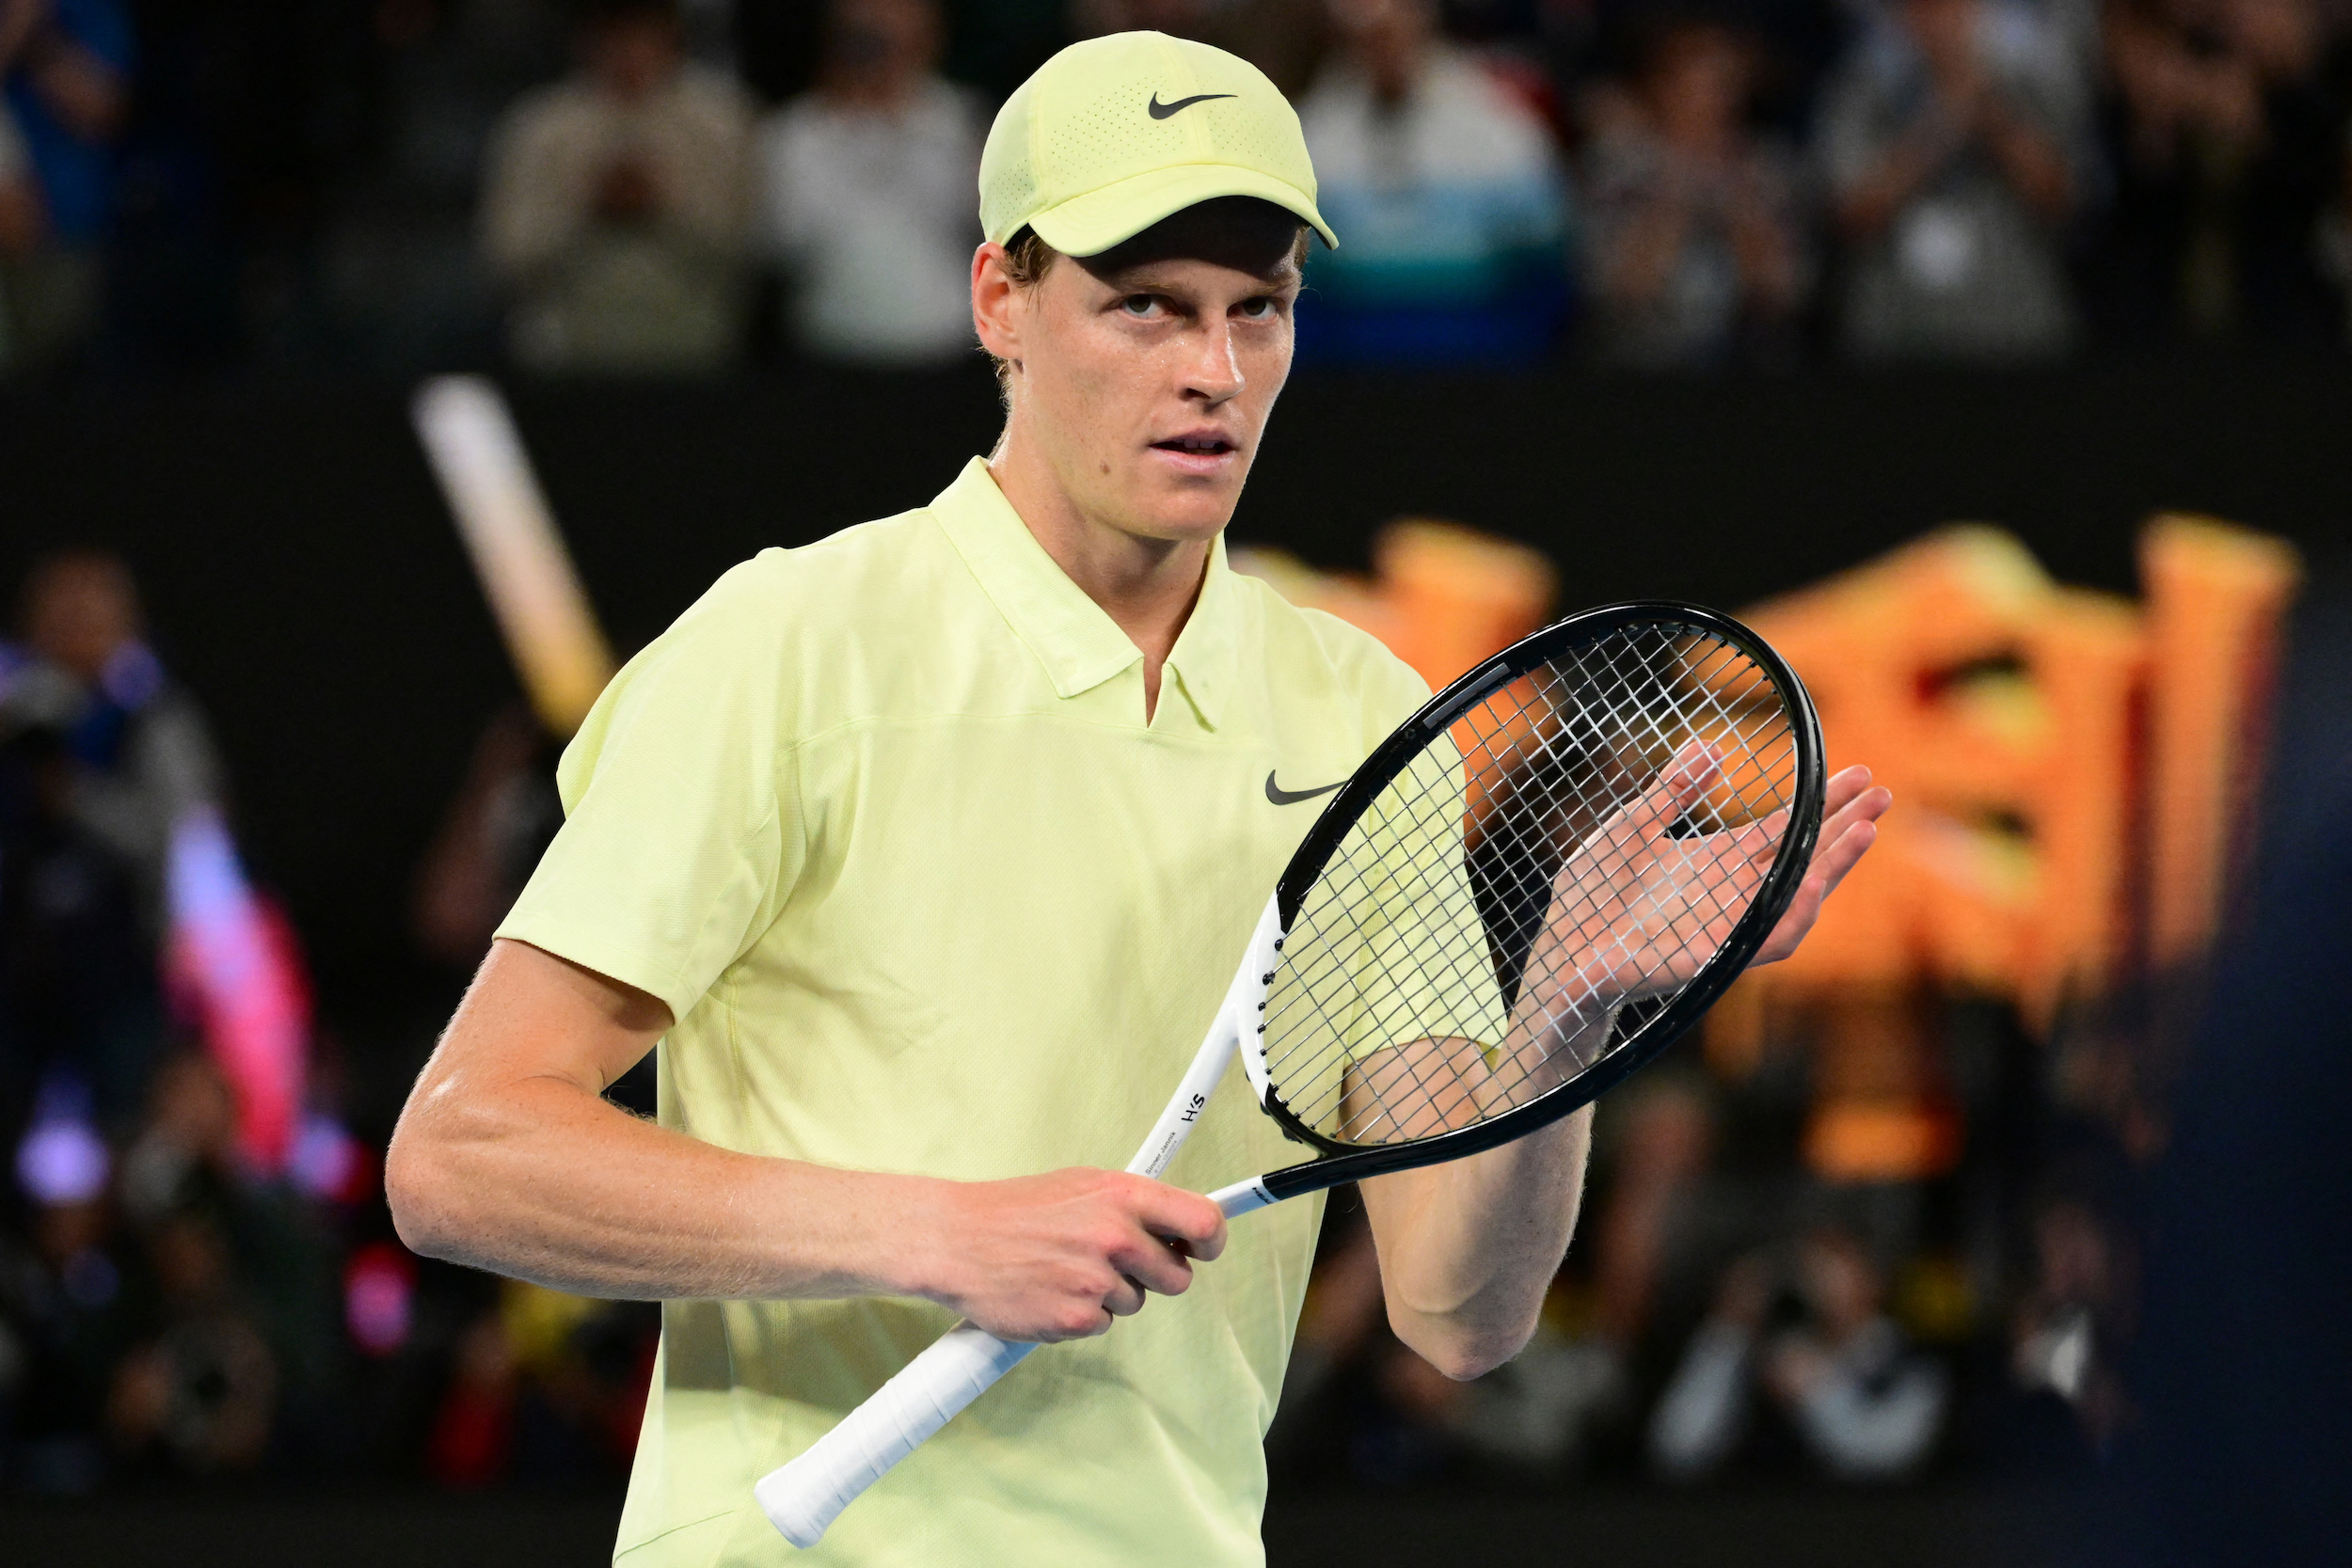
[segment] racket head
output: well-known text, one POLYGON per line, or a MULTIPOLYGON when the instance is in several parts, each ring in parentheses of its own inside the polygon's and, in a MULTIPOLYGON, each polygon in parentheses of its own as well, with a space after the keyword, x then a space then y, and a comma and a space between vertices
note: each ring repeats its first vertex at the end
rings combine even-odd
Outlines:
POLYGON ((1243 1041, 1244 1062, 1267 1114, 1326 1158, 1266 1179, 1294 1192, 1464 1156, 1509 1141, 1592 1101, 1671 1046, 1744 969, 1797 894, 1819 834, 1825 778, 1818 720, 1801 680, 1765 641, 1731 617, 1691 604, 1647 599, 1591 610, 1545 627, 1442 689, 1381 745, 1328 804, 1285 870, 1276 895, 1284 942, 1264 981, 1261 1028, 1243 1041), (1698 919, 1705 942, 1674 958, 1675 982, 1617 1008, 1605 1042, 1589 1058, 1531 1057, 1534 1009, 1578 989, 1554 961, 1571 945, 1548 927, 1598 914, 1585 906, 1636 860, 1649 875, 1638 913, 1698 919), (1466 1066, 1426 1060, 1433 1038, 1454 1039, 1466 1066), (1647 825, 1635 850, 1619 842, 1634 820, 1647 825), (1669 795, 1677 812, 1658 833, 1659 801, 1669 795), (1419 1038, 1421 1058, 1394 1048, 1419 1038))

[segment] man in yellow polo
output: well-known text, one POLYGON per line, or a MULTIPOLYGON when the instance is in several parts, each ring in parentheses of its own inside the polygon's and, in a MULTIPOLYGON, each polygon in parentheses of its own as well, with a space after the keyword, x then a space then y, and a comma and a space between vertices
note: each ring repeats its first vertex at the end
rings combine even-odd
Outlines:
MULTIPOLYGON (((613 680, 561 765, 567 817, 412 1095, 387 1164, 395 1220, 415 1248, 578 1291, 664 1301, 663 1343, 615 1554, 629 1565, 782 1562, 794 1556, 752 1500, 753 1482, 811 1443, 961 1315, 1005 1338, 1076 1341, 1033 1357, 872 1489, 803 1560, 854 1565, 1258 1563, 1263 1450, 1312 1251, 1320 1201, 1279 1206, 1232 1234, 1200 1190, 1286 1161, 1280 1138, 1231 1076, 1163 1184, 1117 1171, 1190 1059, 1265 895, 1326 792, 1426 696, 1421 681, 1371 639, 1229 571, 1220 539, 1288 369, 1304 233, 1327 233, 1295 116, 1259 71, 1218 50, 1135 33, 1065 50, 1008 102, 986 144, 974 320, 1007 385, 1005 436, 925 507, 739 565, 613 680), (659 1041, 660 1122, 634 1120, 598 1096, 659 1041)), ((1502 1150, 1365 1184, 1396 1331, 1446 1372, 1472 1376, 1521 1346, 1572 1228, 1590 1123, 1582 1114, 1502 1150)), ((1864 846, 1878 808, 1849 777, 1786 943, 1864 846)))

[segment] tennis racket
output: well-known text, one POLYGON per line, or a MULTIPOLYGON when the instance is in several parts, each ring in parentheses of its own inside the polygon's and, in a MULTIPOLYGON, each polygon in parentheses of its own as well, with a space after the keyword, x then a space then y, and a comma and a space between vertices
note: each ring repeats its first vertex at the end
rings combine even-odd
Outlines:
MULTIPOLYGON (((1587 1104, 1655 1057, 1695 1022, 1746 965, 1797 894, 1820 831, 1825 780, 1818 723, 1804 687, 1770 646, 1729 617, 1692 606, 1648 600, 1581 612, 1534 634, 1446 688, 1390 736, 1334 796, 1283 872, 1199 1054, 1129 1170, 1158 1177, 1237 1053, 1263 1110, 1315 1157, 1210 1194, 1230 1217, 1347 1181, 1453 1160, 1509 1143, 1587 1104)), ((814 1445, 755 1487, 761 1509, 794 1544, 811 1546, 847 1505, 1033 1350, 960 1323, 814 1445)))

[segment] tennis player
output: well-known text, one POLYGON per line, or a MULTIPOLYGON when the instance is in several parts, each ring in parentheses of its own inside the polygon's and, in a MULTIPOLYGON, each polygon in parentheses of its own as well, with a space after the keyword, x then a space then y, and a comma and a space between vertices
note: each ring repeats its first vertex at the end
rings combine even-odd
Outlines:
MULTIPOLYGON (((793 1555, 751 1499, 754 1481, 807 1446, 961 1316, 1008 1338, 1079 1341, 1030 1360, 851 1507, 807 1560, 856 1565, 1258 1563, 1263 1449, 1312 1254, 1322 1201, 1280 1205, 1232 1232, 1200 1189, 1287 1162, 1285 1145, 1231 1074, 1163 1184, 1116 1172, 1189 1061, 1270 887, 1325 797, 1427 693, 1375 640, 1229 570, 1221 538, 1287 372, 1307 234, 1329 241, 1295 116, 1260 71, 1216 49, 1135 33, 1066 49, 1007 102, 986 144, 971 301, 980 341, 1001 365, 1009 414, 1001 440, 925 507, 739 565, 612 681, 560 765, 567 816, 410 1098, 387 1164, 400 1233, 415 1249, 583 1293, 662 1300, 663 1338, 615 1554, 632 1565, 776 1562, 793 1555), (660 1042, 660 1122, 633 1119, 599 1093, 660 1042)), ((1585 1113, 1501 1150, 1365 1185, 1395 1331, 1447 1375, 1475 1376, 1523 1345, 1574 1224, 1590 1126, 1585 1113)), ((1833 782, 1821 854, 1767 956, 1791 950, 1887 803, 1856 769, 1833 782)))

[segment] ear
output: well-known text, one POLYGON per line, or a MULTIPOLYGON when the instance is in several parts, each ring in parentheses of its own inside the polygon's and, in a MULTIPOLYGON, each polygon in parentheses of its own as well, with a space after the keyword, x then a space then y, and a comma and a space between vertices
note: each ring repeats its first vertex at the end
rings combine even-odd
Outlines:
POLYGON ((1019 361, 1023 355, 1021 332, 1027 292, 1015 284, 1006 268, 1006 252, 1001 245, 986 241, 976 251, 972 261, 971 289, 973 318, 980 344, 989 354, 1007 361, 1019 361))

